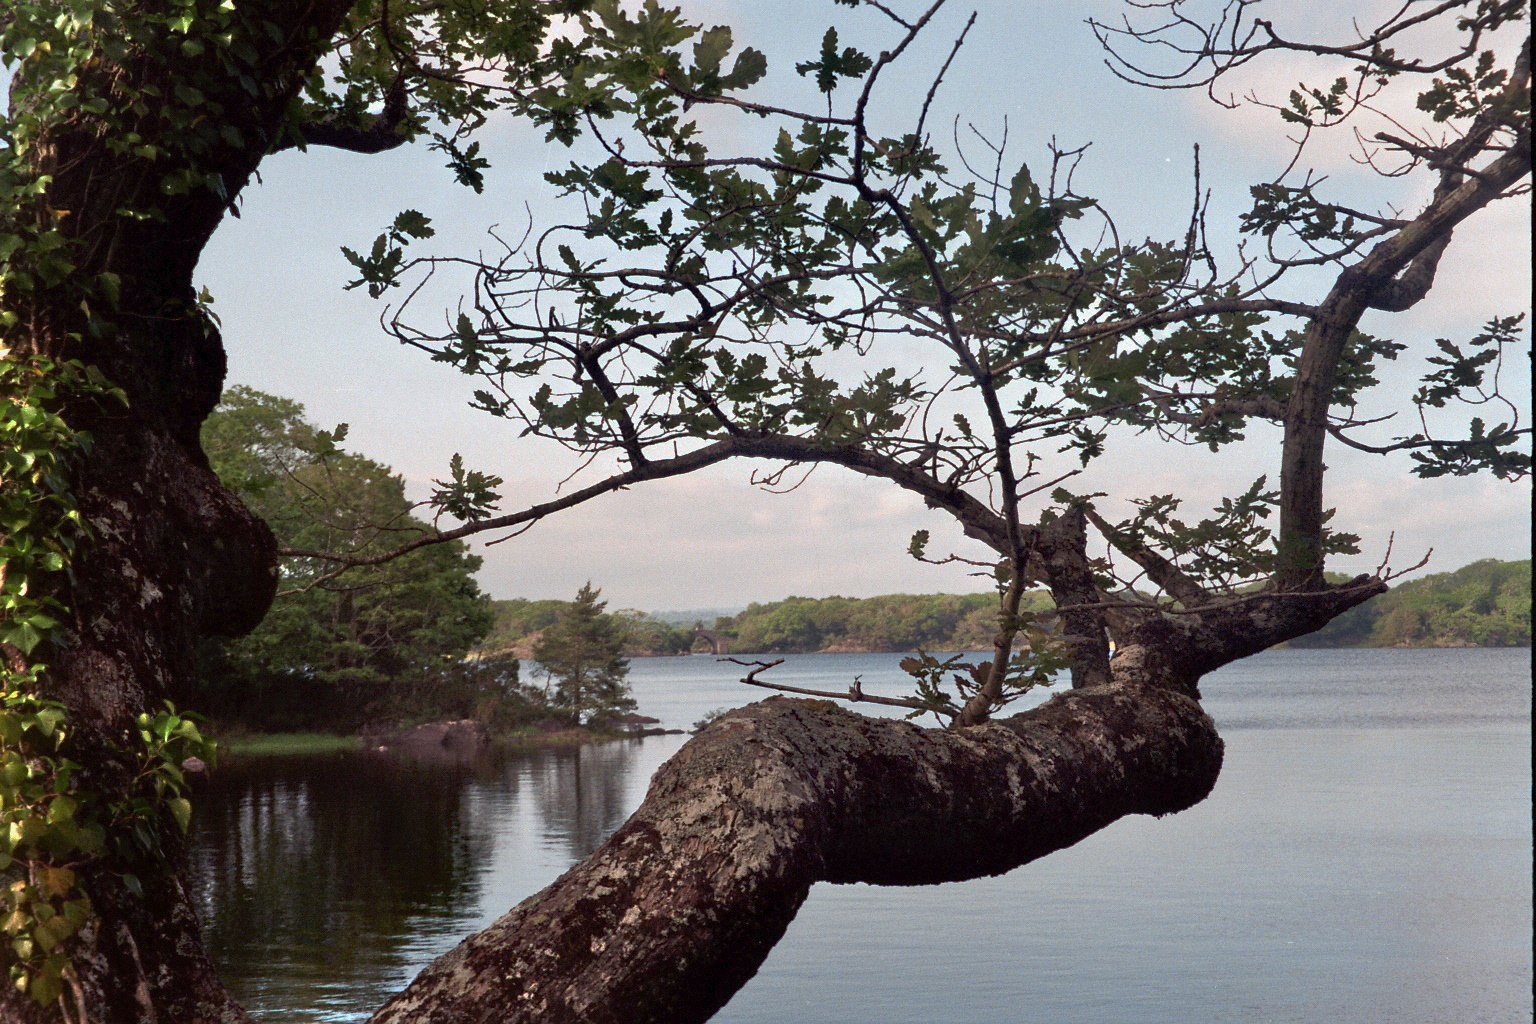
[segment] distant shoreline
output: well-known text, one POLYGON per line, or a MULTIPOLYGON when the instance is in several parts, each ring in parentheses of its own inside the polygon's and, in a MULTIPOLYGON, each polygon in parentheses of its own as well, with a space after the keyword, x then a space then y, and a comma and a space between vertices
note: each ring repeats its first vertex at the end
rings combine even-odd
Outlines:
MULTIPOLYGON (((221 755, 237 759, 256 759, 266 757, 311 756, 375 750, 412 755, 409 747, 380 746, 376 735, 311 732, 264 733, 243 731, 229 736, 219 736, 216 728, 211 732, 217 739, 221 755)), ((651 729, 611 732, 579 727, 542 731, 530 726, 510 733, 492 736, 484 750, 524 751, 593 745, 658 735, 682 735, 688 732, 682 729, 651 729)), ((1287 644, 1278 646, 1273 650, 1531 650, 1531 644, 1475 645, 1463 643, 1404 645, 1356 645, 1348 647, 1300 647, 1287 644)), ((817 651, 741 653, 743 657, 774 656, 780 654, 891 654, 916 653, 909 651, 861 651, 838 649, 817 651)), ((717 656, 700 652, 634 654, 636 658, 733 657, 737 654, 717 656)), ((936 651, 931 653, 985 653, 978 648, 962 651, 936 651)))
MULTIPOLYGON (((628 658, 737 657, 771 657, 788 655, 837 654, 917 654, 917 648, 866 648, 843 645, 833 645, 825 648, 814 650, 732 651, 725 655, 714 655, 704 650, 680 652, 629 651, 624 654, 628 658)), ((1531 643, 1497 644, 1475 644, 1450 638, 1445 642, 1382 644, 1322 645, 1299 644, 1293 641, 1278 645, 1274 649, 1315 650, 1470 649, 1531 649, 1531 643)), ((987 649, 975 647, 957 648, 933 646, 921 648, 929 654, 942 654, 986 653, 987 649)))
MULTIPOLYGON (((244 732, 237 735, 217 738, 221 755, 239 759, 271 757, 310 756, 369 751, 386 751, 409 754, 421 752, 408 747, 378 745, 376 736, 314 732, 292 732, 274 733, 244 732)), ((584 746, 665 734, 683 734, 683 729, 654 729, 635 732, 607 732, 578 727, 553 731, 540 732, 531 728, 491 737, 484 750, 526 750, 584 746)))
MULTIPOLYGON (((944 652, 988 650, 996 630, 997 606, 994 593, 968 594, 892 594, 866 598, 830 597, 792 597, 766 604, 753 603, 738 613, 685 629, 640 612, 630 613, 627 657, 668 656, 707 648, 707 641, 723 641, 731 655, 759 657, 781 654, 944 652)), ((1404 582, 1337 617, 1318 631, 1288 642, 1291 648, 1391 649, 1396 648, 1522 648, 1531 646, 1531 561, 1485 559, 1455 570, 1404 582)), ((539 632, 552 619, 561 602, 497 601, 497 624, 485 640, 487 647, 528 661, 539 632)), ((1035 590, 1026 596, 1026 610, 1048 615, 1053 605, 1047 593, 1035 590)))

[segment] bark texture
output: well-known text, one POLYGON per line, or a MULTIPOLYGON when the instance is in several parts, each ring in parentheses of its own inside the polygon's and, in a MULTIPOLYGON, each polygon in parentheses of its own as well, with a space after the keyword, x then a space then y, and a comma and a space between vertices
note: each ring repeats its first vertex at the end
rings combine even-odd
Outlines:
POLYGON ((815 883, 929 884, 998 874, 1068 846, 1129 813, 1164 815, 1190 806, 1207 796, 1220 770, 1223 744, 1196 701, 1168 689, 1110 685, 1075 690, 1023 715, 964 730, 931 730, 900 721, 865 718, 826 702, 776 697, 722 717, 659 770, 641 808, 602 848, 551 886, 435 962, 372 1019, 373 1024, 470 1024, 474 1022, 684 1023, 707 1020, 755 973, 815 883))
MULTIPOLYGON (((4 340, 18 350, 95 365, 128 396, 126 409, 95 401, 65 407, 65 418, 95 438, 76 472, 75 495, 93 539, 52 587, 74 617, 37 654, 47 666, 46 695, 67 705, 73 730, 71 757, 87 766, 79 782, 99 794, 121 791, 131 772, 120 751, 133 747, 135 718, 182 689, 200 635, 238 633, 261 621, 275 589, 275 543, 269 530, 212 473, 198 443, 199 428, 222 392, 226 361, 217 327, 197 306, 192 275, 204 246, 280 130, 290 101, 351 5, 340 0, 290 4, 272 1, 241 5, 239 26, 250 29, 261 79, 259 97, 218 63, 212 46, 199 61, 141 44, 118 64, 102 58, 81 69, 90 89, 123 105, 98 116, 78 110, 43 130, 25 153, 33 172, 51 179, 44 202, 3 214, 15 224, 54 223, 65 236, 75 272, 59 286, 14 298, 18 324, 4 340), (159 187, 178 156, 156 105, 133 112, 132 101, 150 87, 167 96, 186 80, 196 80, 226 131, 196 154, 195 166, 220 178, 225 195, 203 186, 176 196, 159 187), (122 294, 106 329, 86 323, 79 284, 116 274, 122 294), (117 152, 112 145, 129 130, 172 147, 169 160, 117 152), (124 215, 124 211, 156 211, 150 218, 124 215)), ((100 1024, 197 1024, 249 1020, 220 983, 203 948, 193 905, 178 875, 178 837, 170 836, 170 863, 138 869, 142 896, 123 886, 122 869, 87 863, 79 872, 97 918, 83 930, 63 1002, 73 1018, 100 1024)), ((42 1008, 7 986, 0 994, 0 1018, 11 1024, 60 1020, 59 1007, 42 1008)))

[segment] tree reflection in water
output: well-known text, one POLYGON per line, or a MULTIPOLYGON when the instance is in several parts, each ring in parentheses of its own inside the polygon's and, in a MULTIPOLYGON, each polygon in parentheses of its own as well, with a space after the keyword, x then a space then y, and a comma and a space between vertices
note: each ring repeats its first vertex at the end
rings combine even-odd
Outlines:
POLYGON ((542 824, 541 832, 546 843, 560 845, 565 856, 572 862, 586 857, 613 833, 631 810, 625 803, 625 784, 635 753, 633 743, 617 742, 597 746, 546 750, 534 755, 541 769, 532 773, 533 792, 542 824))
POLYGON ((417 965, 512 904, 487 906, 487 900, 534 891, 604 841, 630 811, 625 787, 639 744, 618 742, 599 746, 491 754, 469 761, 368 752, 310 757, 229 759, 198 785, 190 871, 211 953, 237 997, 268 1024, 362 1019, 408 979, 417 965))

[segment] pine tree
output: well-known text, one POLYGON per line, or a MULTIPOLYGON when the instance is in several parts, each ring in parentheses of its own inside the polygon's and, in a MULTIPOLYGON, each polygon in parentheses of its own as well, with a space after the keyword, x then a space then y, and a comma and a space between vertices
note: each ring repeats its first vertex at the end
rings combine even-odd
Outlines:
POLYGON ((604 612, 606 602, 598 600, 601 591, 585 583, 574 600, 560 611, 555 623, 546 629, 534 647, 533 656, 553 688, 549 695, 550 708, 568 715, 574 725, 581 725, 634 710, 636 705, 627 682, 628 662, 622 653, 626 632, 621 620, 604 612))

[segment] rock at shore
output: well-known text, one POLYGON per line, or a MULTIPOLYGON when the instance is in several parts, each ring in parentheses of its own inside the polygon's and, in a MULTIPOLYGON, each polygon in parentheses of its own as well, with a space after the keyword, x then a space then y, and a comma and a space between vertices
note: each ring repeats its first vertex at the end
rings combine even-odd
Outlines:
POLYGON ((428 723, 407 729, 387 741, 385 745, 420 750, 439 749, 456 753, 477 753, 489 745, 491 737, 486 725, 471 719, 463 719, 428 723))

